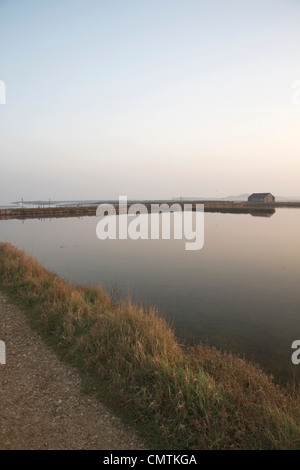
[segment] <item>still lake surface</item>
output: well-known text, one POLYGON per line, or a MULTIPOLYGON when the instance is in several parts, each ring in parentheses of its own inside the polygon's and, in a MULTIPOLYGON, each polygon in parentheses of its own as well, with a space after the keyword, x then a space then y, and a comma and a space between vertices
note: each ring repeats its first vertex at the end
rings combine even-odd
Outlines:
POLYGON ((238 354, 260 364, 280 381, 295 376, 300 380, 300 367, 292 364, 291 360, 293 340, 300 339, 300 209, 280 209, 271 217, 254 216, 247 214, 233 214, 205 213, 205 232, 204 247, 198 251, 185 251, 185 240, 99 240, 96 235, 97 217, 32 220, 0 220, 0 241, 8 241, 37 258, 42 264, 70 282, 91 285, 102 285, 106 291, 112 290, 120 296, 129 295, 139 302, 150 302, 156 305, 161 315, 171 324, 179 338, 187 342, 200 341, 238 354))

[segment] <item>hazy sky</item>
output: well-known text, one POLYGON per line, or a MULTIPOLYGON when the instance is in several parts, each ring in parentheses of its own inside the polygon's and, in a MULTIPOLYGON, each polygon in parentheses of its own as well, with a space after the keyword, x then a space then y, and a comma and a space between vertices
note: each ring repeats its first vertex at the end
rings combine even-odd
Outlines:
POLYGON ((294 0, 104 0, 0 0, 0 79, 6 83, 6 105, 0 104, 0 204, 23 199, 107 199, 125 195, 131 198, 170 198, 174 196, 198 196, 219 197, 234 194, 269 191, 276 195, 300 196, 300 89, 292 89, 300 79, 300 0, 294 0))

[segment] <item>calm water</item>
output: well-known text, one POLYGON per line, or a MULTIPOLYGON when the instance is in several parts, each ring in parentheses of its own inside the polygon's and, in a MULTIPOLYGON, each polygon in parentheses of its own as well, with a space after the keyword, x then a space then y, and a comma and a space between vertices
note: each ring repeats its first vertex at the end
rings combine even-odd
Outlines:
POLYGON ((203 341, 210 345, 244 355, 249 359, 253 359, 282 380, 294 374, 300 379, 300 367, 291 363, 291 343, 296 339, 300 339, 300 209, 280 209, 271 217, 257 217, 246 215, 205 213, 205 240, 203 249, 199 251, 184 251, 184 241, 173 240, 101 241, 96 237, 97 218, 93 217, 44 220, 20 220, 0 221, 0 241, 9 241, 34 256, 46 266, 70 282, 103 286, 108 292, 112 286, 116 295, 129 295, 140 301, 149 301, 157 306, 164 317, 171 323, 179 337, 188 341, 203 341))

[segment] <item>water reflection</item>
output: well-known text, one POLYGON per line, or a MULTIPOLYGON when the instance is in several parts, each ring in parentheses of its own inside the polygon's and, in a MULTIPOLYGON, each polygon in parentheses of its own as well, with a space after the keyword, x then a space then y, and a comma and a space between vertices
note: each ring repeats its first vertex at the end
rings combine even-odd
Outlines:
POLYGON ((112 284, 117 285, 123 295, 129 294, 139 301, 149 301, 157 305, 160 311, 174 327, 179 337, 189 342, 201 340, 217 347, 241 354, 260 363, 281 379, 294 374, 300 377, 300 367, 291 363, 291 343, 300 337, 300 296, 299 292, 300 270, 300 211, 296 209, 280 209, 271 217, 254 217, 248 214, 205 213, 205 237, 203 250, 197 251, 184 251, 184 240, 99 240, 96 235, 97 217, 21 221, 17 220, 0 221, 0 241, 9 241, 35 256, 46 266, 71 282, 105 286, 108 291, 112 284))

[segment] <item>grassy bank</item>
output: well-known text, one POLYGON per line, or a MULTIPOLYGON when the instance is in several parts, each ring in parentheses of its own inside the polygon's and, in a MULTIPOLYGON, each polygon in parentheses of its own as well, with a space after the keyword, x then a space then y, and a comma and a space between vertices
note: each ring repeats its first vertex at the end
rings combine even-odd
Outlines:
POLYGON ((168 449, 300 449, 300 428, 299 395, 289 393, 275 384, 259 369, 239 358, 218 351, 202 345, 187 349, 181 346, 166 323, 158 317, 152 307, 144 308, 134 305, 129 301, 113 304, 110 298, 99 288, 76 287, 67 283, 9 244, 0 243, 0 276, 1 288, 26 309, 30 322, 59 355, 79 369, 85 382, 86 389, 95 393, 120 415, 130 420, 152 448, 168 449))

